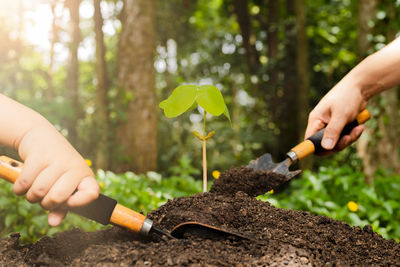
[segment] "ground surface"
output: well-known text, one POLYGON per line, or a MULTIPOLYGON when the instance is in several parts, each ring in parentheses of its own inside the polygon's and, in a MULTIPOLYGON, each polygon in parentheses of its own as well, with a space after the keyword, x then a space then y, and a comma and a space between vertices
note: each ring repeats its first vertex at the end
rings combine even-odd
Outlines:
POLYGON ((285 266, 339 266, 360 265, 400 266, 400 245, 393 241, 386 240, 372 231, 371 226, 366 226, 363 230, 323 216, 315 216, 305 212, 274 208, 267 203, 257 200, 253 196, 262 191, 254 181, 254 175, 265 181, 261 176, 267 177, 271 174, 253 172, 243 168, 231 170, 223 174, 210 193, 202 193, 189 197, 172 200, 148 215, 153 220, 155 225, 168 231, 181 222, 190 221, 197 221, 215 226, 244 235, 250 239, 244 239, 232 236, 208 236, 204 238, 197 235, 186 234, 184 239, 155 238, 148 240, 135 240, 135 236, 117 228, 90 233, 74 230, 62 233, 53 238, 43 238, 38 243, 25 246, 19 246, 17 234, 0 241, 0 266, 26 265, 75 266, 93 266, 97 265, 114 266, 285 266), (223 186, 225 178, 230 181, 235 178, 247 186, 237 187, 236 183, 226 182, 226 187, 223 186))

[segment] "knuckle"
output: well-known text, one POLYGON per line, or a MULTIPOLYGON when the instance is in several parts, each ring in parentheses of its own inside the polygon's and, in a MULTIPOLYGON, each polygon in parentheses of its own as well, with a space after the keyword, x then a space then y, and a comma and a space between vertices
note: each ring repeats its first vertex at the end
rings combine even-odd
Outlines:
POLYGON ((98 186, 94 187, 90 189, 88 189, 85 193, 87 197, 88 202, 92 201, 98 198, 99 196, 100 191, 98 186))
POLYGON ((94 189, 89 190, 88 194, 90 198, 91 199, 93 200, 98 198, 98 197, 100 193, 100 189, 98 185, 93 188, 94 189))
POLYGON ((315 110, 313 110, 309 113, 308 117, 308 121, 312 121, 315 117, 315 110))
POLYGON ((53 209, 61 204, 65 201, 56 194, 52 194, 48 196, 47 197, 46 201, 42 201, 42 207, 44 207, 46 209, 53 209))
POLYGON ((28 201, 33 202, 37 202, 42 199, 43 199, 47 192, 46 193, 46 188, 42 187, 37 187, 39 188, 33 188, 30 190, 28 192, 26 197, 28 201))
POLYGON ((92 195, 93 200, 98 198, 100 194, 100 189, 99 188, 95 190, 92 195))
POLYGON ((327 127, 325 130, 325 136, 331 138, 333 138, 339 135, 339 133, 340 133, 338 129, 333 127, 327 127))
POLYGON ((30 180, 27 178, 18 178, 16 182, 16 187, 13 187, 17 189, 15 192, 17 195, 20 195, 24 193, 29 188, 30 184, 30 180))
POLYGON ((38 202, 37 199, 28 194, 26 196, 27 201, 31 203, 35 203, 38 202))

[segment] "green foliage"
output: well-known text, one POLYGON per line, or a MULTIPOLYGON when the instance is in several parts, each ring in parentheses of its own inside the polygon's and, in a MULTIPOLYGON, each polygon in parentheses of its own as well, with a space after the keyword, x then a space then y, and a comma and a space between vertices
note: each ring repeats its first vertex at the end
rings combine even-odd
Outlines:
POLYGON ((267 194, 259 198, 269 201, 275 206, 284 208, 309 211, 315 214, 328 216, 338 220, 345 221, 351 225, 362 226, 370 224, 374 230, 386 238, 393 238, 400 242, 400 176, 383 171, 377 172, 372 186, 369 186, 364 183, 364 174, 355 170, 346 164, 340 167, 321 167, 318 173, 313 173, 309 171, 305 171, 301 177, 292 181, 288 188, 279 194, 273 195, 267 194), (357 211, 351 211, 348 206, 349 201, 355 202, 358 206, 357 211))
MULTIPOLYGON (((164 177, 160 174, 155 172, 150 172, 140 175, 130 172, 118 174, 108 171, 98 171, 97 178, 103 193, 115 199, 120 203, 130 208, 145 214, 152 210, 157 208, 163 204, 169 199, 184 196, 188 196, 201 191, 201 182, 194 179, 193 175, 198 174, 199 171, 192 166, 190 158, 185 156, 180 159, 179 165, 171 167, 169 177, 164 177)), ((36 204, 31 204, 23 197, 17 197, 13 192, 12 185, 1 180, 0 185, 0 214, 2 214, 0 221, 0 237, 5 237, 14 232, 20 232, 22 242, 27 243, 35 242, 43 236, 51 236, 59 232, 62 232, 73 227, 78 227, 85 231, 91 231, 105 228, 106 227, 74 214, 69 213, 60 225, 56 227, 50 227, 47 222, 47 212, 36 204)))
POLYGON ((109 196, 117 199, 119 203, 140 212, 146 213, 164 204, 167 200, 175 197, 186 196, 197 193, 201 190, 201 182, 194 179, 192 175, 198 172, 191 167, 190 161, 185 157, 180 160, 180 165, 174 166, 171 170, 172 175, 167 178, 156 172, 148 172, 145 174, 136 174, 132 172, 128 172, 118 175, 112 172, 99 170, 97 176, 101 187, 105 192, 109 196), (184 175, 178 175, 181 171, 184 175))
POLYGON ((222 95, 220 91, 215 86, 209 85, 196 86, 194 85, 182 85, 175 88, 173 92, 169 98, 161 102, 159 105, 164 111, 165 115, 169 118, 178 116, 187 111, 195 102, 207 112, 215 116, 219 116, 223 113, 230 121, 230 116, 222 95))

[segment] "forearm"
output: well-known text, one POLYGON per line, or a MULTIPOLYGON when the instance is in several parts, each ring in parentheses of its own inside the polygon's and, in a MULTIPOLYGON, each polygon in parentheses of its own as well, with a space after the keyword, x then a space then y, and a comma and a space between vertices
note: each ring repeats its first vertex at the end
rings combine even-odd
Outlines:
POLYGON ((36 112, 3 95, 0 94, 0 123, 1 127, 0 136, 0 143, 6 146, 11 147, 19 151, 21 142, 27 134, 31 131, 35 129, 41 128, 56 132, 54 128, 46 119, 36 112))
POLYGON ((362 96, 367 100, 379 93, 400 84, 400 38, 398 38, 382 49, 375 53, 365 59, 350 72, 343 80, 344 83, 348 83, 352 87, 359 89, 362 96))

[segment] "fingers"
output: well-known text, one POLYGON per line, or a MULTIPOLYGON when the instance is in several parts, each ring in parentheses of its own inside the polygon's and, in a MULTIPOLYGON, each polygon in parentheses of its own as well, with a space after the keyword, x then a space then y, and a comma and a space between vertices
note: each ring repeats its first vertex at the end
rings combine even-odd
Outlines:
POLYGON ((29 202, 33 203, 40 202, 45 196, 49 191, 52 185, 56 182, 57 178, 61 176, 60 169, 53 165, 43 170, 36 178, 26 194, 26 198, 29 202))
POLYGON ((67 201, 67 205, 70 207, 75 207, 84 205, 98 198, 100 190, 98 184, 94 178, 94 177, 90 176, 85 178, 84 178, 78 186, 78 191, 71 196, 67 201))
POLYGON ((65 209, 59 209, 61 210, 57 210, 51 211, 48 215, 48 224, 53 227, 58 226, 61 222, 62 220, 65 216, 67 212, 65 209))
MULTIPOLYGON (((41 205, 46 208, 57 207, 55 210, 50 211, 48 218, 48 222, 50 226, 56 226, 60 224, 62 220, 65 216, 69 207, 75 207, 84 205, 98 198, 99 194, 99 187, 96 181, 93 176, 89 176, 84 178, 77 187, 78 191, 71 195, 64 194, 61 196, 57 196, 61 199, 67 197, 66 201, 60 204, 58 200, 54 200, 50 195, 49 198, 42 201, 41 205)), ((68 179, 70 175, 66 174, 61 178, 68 179)), ((57 185, 56 189, 50 193, 56 192, 59 185, 57 185)), ((60 183, 60 187, 63 185, 60 183)))
POLYGON ((325 151, 317 155, 324 156, 329 155, 342 150, 349 146, 357 140, 361 135, 365 128, 365 126, 363 125, 359 125, 353 129, 349 135, 346 135, 341 138, 338 142, 336 146, 331 150, 325 151))
POLYGON ((347 117, 342 115, 337 112, 333 112, 332 115, 331 119, 326 127, 323 138, 321 144, 322 147, 327 150, 332 150, 335 146, 338 141, 340 134, 348 120, 347 117))
POLYGON ((13 190, 16 195, 24 195, 29 189, 32 185, 35 179, 39 174, 46 166, 40 166, 39 162, 38 161, 37 163, 35 158, 31 159, 27 159, 21 172, 21 173, 18 178, 14 184, 13 190))
POLYGON ((41 206, 45 209, 49 210, 53 210, 60 206, 62 203, 66 202, 69 197, 71 196, 78 186, 80 181, 79 177, 79 172, 76 170, 71 170, 62 174, 52 186, 48 192, 45 196, 41 201, 41 206))
POLYGON ((336 151, 340 151, 342 150, 356 141, 361 135, 365 128, 365 126, 363 125, 359 125, 353 129, 349 135, 346 135, 341 138, 335 148, 336 151))
POLYGON ((314 134, 320 130, 325 127, 325 122, 320 119, 314 119, 311 117, 310 116, 307 128, 305 134, 305 139, 306 139, 314 134))
POLYGON ((98 198, 99 192, 99 187, 90 168, 85 163, 79 162, 75 164, 71 164, 68 168, 62 164, 55 162, 49 165, 43 163, 35 157, 25 159, 25 163, 20 175, 15 184, 14 189, 15 193, 19 195, 26 194, 26 199, 32 203, 39 202, 43 208, 50 211, 48 218, 49 225, 54 226, 58 225, 66 215, 68 208, 80 206, 84 205, 98 198))

